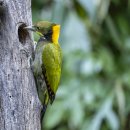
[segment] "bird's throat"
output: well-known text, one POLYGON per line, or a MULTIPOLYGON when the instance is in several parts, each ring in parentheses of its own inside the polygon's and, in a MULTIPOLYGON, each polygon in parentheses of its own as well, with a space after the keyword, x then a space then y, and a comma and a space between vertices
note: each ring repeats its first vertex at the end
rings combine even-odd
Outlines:
POLYGON ((58 42, 60 31, 60 25, 56 25, 52 27, 52 41, 54 44, 58 44, 58 42))

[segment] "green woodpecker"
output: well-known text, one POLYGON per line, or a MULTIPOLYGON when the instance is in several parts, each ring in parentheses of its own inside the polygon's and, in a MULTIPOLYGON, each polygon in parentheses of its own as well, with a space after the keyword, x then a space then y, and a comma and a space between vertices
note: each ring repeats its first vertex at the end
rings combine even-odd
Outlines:
POLYGON ((32 68, 34 75, 38 92, 38 95, 40 100, 43 105, 42 118, 43 118, 45 112, 47 107, 48 103, 52 104, 55 98, 56 92, 57 91, 60 80, 61 74, 61 66, 62 62, 61 49, 58 41, 60 32, 60 25, 53 23, 45 21, 41 21, 36 24, 30 27, 30 26, 24 28, 35 32, 40 36, 40 37, 37 43, 35 51, 35 57, 33 62, 32 63, 32 68))

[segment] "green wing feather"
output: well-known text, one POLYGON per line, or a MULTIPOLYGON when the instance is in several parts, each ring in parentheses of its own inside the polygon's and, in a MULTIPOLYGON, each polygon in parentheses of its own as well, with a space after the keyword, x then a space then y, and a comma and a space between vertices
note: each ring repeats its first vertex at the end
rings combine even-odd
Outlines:
MULTIPOLYGON (((45 69, 44 72, 44 77, 45 77, 47 81, 46 82, 48 89, 51 89, 52 93, 56 94, 56 90, 57 91, 60 80, 61 72, 61 57, 62 59, 61 53, 61 49, 59 45, 57 43, 57 45, 50 43, 46 45, 45 45, 42 55, 43 66, 45 67, 41 67, 45 69)), ((52 100, 51 102, 53 102, 52 100)))

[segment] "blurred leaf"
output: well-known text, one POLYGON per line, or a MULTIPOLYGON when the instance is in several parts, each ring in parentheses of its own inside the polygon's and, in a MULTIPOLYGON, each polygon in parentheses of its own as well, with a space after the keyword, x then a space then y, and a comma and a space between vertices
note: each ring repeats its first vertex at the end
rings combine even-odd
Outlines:
POLYGON ((118 121, 116 115, 111 112, 112 110, 111 111, 112 107, 112 99, 113 95, 112 95, 107 98, 109 99, 106 99, 101 107, 94 117, 91 124, 90 125, 90 130, 96 130, 94 129, 99 130, 100 130, 102 121, 106 118, 108 119, 111 119, 109 121, 109 122, 111 126, 112 130, 118 130, 118 121), (113 120, 114 122, 113 123, 110 121, 112 118, 113 117, 114 117, 113 120), (110 118, 110 114, 112 116, 111 118, 110 118))
POLYGON ((44 121, 46 122, 43 122, 43 126, 44 126, 49 129, 53 128, 54 126, 59 125, 57 124, 61 122, 60 121, 64 119, 64 113, 65 111, 64 106, 60 107, 56 107, 61 105, 61 102, 55 102, 55 104, 52 104, 54 105, 50 108, 49 109, 46 113, 46 116, 44 121))
POLYGON ((81 19, 85 20, 88 16, 88 14, 84 8, 80 3, 78 0, 73 0, 73 3, 77 13, 78 13, 78 17, 79 15, 81 19))
POLYGON ((120 37, 119 33, 116 28, 116 27, 113 22, 110 16, 109 15, 106 19, 106 21, 107 27, 110 32, 110 34, 112 37, 115 43, 119 45, 119 47, 121 47, 122 41, 121 37, 120 37))
POLYGON ((76 93, 74 94, 76 95, 72 95, 74 96, 70 98, 72 99, 70 99, 72 103, 74 109, 71 111, 70 120, 69 118, 70 121, 68 122, 72 122, 69 124, 74 127, 72 128, 77 128, 78 126, 82 124, 84 114, 83 110, 83 106, 80 101, 80 97, 79 99, 78 96, 80 94, 76 93))
POLYGON ((98 0, 100 1, 98 5, 97 4, 97 9, 95 19, 96 17, 98 21, 97 22, 101 24, 106 17, 107 16, 110 3, 110 0, 98 0))
POLYGON ((116 85, 116 94, 119 111, 119 113, 121 120, 121 124, 123 127, 125 120, 125 97, 124 92, 122 86, 123 88, 121 81, 119 80, 117 80, 116 85))
POLYGON ((114 76, 114 74, 112 75, 110 74, 114 73, 116 68, 115 67, 115 63, 112 55, 110 51, 106 48, 103 48, 103 47, 99 49, 98 56, 99 56, 98 61, 99 59, 101 66, 102 64, 102 70, 105 71, 106 74, 110 76, 110 75, 113 76, 114 76))
POLYGON ((115 111, 114 113, 112 109, 111 111, 107 112, 107 113, 106 117, 111 129, 112 130, 118 130, 119 128, 119 120, 116 114, 115 115, 115 111))

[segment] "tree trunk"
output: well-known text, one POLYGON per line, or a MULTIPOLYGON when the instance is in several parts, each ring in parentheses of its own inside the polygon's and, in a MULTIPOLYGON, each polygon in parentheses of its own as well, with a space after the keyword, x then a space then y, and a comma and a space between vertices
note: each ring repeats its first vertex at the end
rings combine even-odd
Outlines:
POLYGON ((27 25, 31 25, 31 0, 0 0, 0 130, 40 130, 40 110, 41 105, 38 98, 34 80, 32 72, 28 61, 33 52, 32 41, 33 41, 31 35, 22 28, 27 25))

